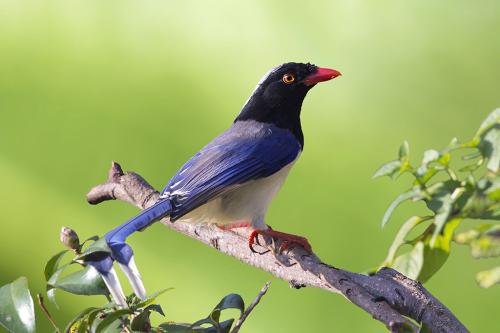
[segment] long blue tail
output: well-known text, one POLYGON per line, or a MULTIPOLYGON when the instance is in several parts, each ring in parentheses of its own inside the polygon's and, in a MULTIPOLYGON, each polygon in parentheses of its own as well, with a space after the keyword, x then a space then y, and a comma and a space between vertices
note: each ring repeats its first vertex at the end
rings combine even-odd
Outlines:
POLYGON ((143 299, 146 297, 146 292, 140 275, 136 265, 131 247, 125 243, 126 238, 133 233, 144 229, 160 219, 170 214, 171 210, 171 205, 169 200, 163 200, 157 202, 128 221, 112 230, 105 235, 105 238, 111 251, 111 256, 107 255, 86 262, 96 269, 102 276, 116 303, 122 307, 126 307, 125 298, 117 276, 113 268, 113 262, 115 259, 129 280, 136 295, 143 299))
POLYGON ((156 221, 166 216, 170 213, 171 209, 171 205, 169 200, 165 200, 157 202, 148 208, 143 210, 137 215, 128 221, 112 230, 105 235, 106 240, 109 242, 124 242, 128 236, 134 232, 139 231, 147 227, 156 221))
POLYGON ((126 238, 133 233, 144 229, 160 219, 168 215, 171 210, 171 205, 169 200, 163 200, 157 202, 150 207, 144 210, 128 221, 112 230, 105 235, 105 238, 113 253, 113 258, 120 263, 127 265, 132 255, 132 250, 125 242, 126 238))

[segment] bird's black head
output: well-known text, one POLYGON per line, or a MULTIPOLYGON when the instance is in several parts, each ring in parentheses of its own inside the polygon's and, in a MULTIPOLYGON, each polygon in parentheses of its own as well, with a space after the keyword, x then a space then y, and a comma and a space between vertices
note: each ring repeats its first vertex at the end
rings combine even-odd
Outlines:
POLYGON ((295 135, 303 146, 303 136, 300 123, 300 112, 303 101, 308 91, 319 82, 327 81, 341 75, 338 71, 325 68, 320 68, 311 64, 296 63, 290 62, 271 69, 261 80, 239 114, 235 121, 252 120, 273 124, 281 128, 287 128, 295 135))

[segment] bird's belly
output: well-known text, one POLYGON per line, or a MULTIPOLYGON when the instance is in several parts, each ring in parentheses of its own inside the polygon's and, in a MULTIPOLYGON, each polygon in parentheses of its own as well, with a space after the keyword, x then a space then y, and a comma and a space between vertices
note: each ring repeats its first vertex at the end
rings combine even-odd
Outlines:
POLYGON ((225 225, 246 221, 251 222, 253 227, 261 229, 265 227, 264 218, 269 204, 283 184, 294 162, 292 162, 276 173, 268 177, 248 182, 224 193, 192 211, 181 218, 178 221, 192 223, 208 223, 221 225, 225 225))

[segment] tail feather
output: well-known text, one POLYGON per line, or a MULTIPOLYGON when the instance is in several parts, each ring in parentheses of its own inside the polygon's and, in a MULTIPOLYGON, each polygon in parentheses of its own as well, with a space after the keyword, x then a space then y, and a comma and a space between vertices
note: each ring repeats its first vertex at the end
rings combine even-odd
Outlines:
POLYGON ((110 243, 123 243, 129 235, 134 232, 139 231, 144 229, 156 221, 170 214, 172 206, 169 200, 163 200, 159 201, 150 207, 144 210, 134 217, 128 221, 112 230, 105 235, 106 240, 110 243))
POLYGON ((100 273, 116 304, 123 308, 127 307, 123 291, 113 266, 113 260, 116 260, 128 279, 136 295, 142 299, 146 299, 146 292, 139 272, 135 263, 131 247, 125 243, 126 238, 133 233, 144 229, 158 220, 170 214, 172 207, 168 198, 155 203, 155 204, 144 210, 128 221, 112 230, 104 236, 112 253, 96 260, 86 262, 100 273))
POLYGON ((116 273, 113 267, 106 273, 100 273, 113 299, 118 306, 122 308, 127 308, 126 300, 120 282, 116 273))
POLYGON ((119 266, 122 270, 128 279, 134 292, 140 299, 144 300, 146 297, 146 291, 140 274, 137 267, 133 256, 132 256, 127 266, 120 263, 119 262, 119 266))

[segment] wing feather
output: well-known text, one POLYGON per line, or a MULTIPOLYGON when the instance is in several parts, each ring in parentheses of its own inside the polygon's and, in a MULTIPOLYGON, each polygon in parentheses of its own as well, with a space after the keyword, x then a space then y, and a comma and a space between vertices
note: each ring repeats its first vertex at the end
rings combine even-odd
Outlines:
POLYGON ((167 197, 171 200, 173 208, 170 217, 172 222, 228 190, 252 180, 270 176, 294 160, 301 150, 301 146, 292 133, 287 130, 279 128, 269 124, 260 124, 252 121, 235 123, 231 128, 212 141, 188 161, 171 180, 162 192, 162 197, 167 197))

